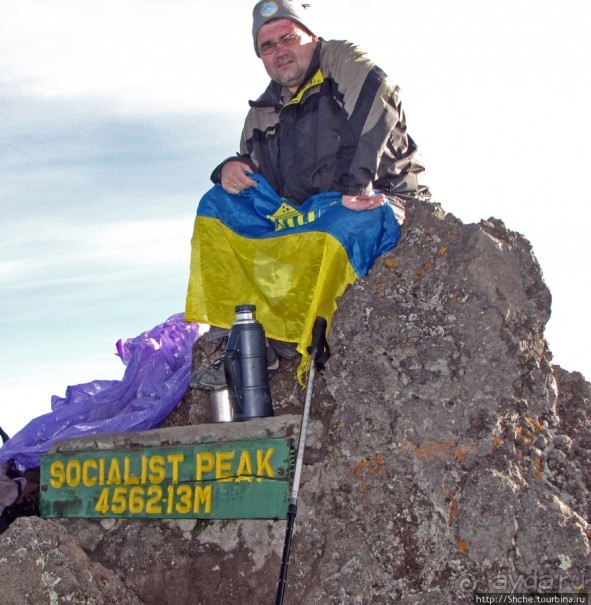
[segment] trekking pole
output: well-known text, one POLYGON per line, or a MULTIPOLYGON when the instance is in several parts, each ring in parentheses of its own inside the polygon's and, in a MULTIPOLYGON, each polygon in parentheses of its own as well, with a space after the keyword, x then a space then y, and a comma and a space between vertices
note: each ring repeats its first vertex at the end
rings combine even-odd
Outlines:
POLYGON ((308 422, 311 403, 315 369, 321 371, 330 355, 330 351, 326 338, 327 321, 324 317, 317 316, 313 327, 311 344, 308 350, 311 356, 306 396, 300 431, 297 456, 294 473, 292 489, 287 516, 287 526, 275 604, 282 605, 285 590, 294 523, 297 511, 297 503, 308 422))

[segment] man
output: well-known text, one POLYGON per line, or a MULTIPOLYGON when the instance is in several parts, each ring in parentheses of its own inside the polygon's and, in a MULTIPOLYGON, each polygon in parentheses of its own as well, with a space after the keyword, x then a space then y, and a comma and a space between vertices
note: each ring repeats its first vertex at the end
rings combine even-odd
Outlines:
MULTIPOLYGON (((262 0, 254 6, 252 31, 255 51, 262 61, 271 81, 264 93, 250 104, 241 139, 239 155, 227 159, 214 170, 211 180, 233 197, 260 187, 257 175, 261 175, 277 194, 296 208, 315 195, 334 192, 343 208, 360 212, 374 211, 390 203, 401 223, 405 203, 414 199, 428 199, 431 195, 426 187, 419 185, 418 178, 423 171, 415 143, 408 135, 399 97, 399 90, 359 47, 347 41, 324 41, 310 26, 306 6, 292 0, 262 0)), ((192 378, 192 385, 215 389, 217 384, 224 386, 223 370, 219 362, 216 367, 201 370, 192 378)), ((276 346, 284 356, 289 356, 289 348, 276 346)), ((269 363, 276 363, 271 349, 269 363)))
POLYGON ((259 2, 253 10, 253 34, 255 49, 272 81, 262 96, 251 105, 242 136, 239 159, 229 159, 214 171, 212 178, 231 194, 256 185, 246 172, 260 172, 281 196, 297 204, 311 195, 325 191, 339 191, 344 195, 343 204, 354 210, 369 209, 384 201, 384 195, 371 195, 375 191, 405 200, 430 197, 427 188, 419 186, 417 176, 424 171, 417 158, 417 147, 407 134, 404 115, 401 108, 398 88, 391 84, 384 73, 356 46, 348 42, 321 40, 306 27, 306 8, 292 0, 259 2))

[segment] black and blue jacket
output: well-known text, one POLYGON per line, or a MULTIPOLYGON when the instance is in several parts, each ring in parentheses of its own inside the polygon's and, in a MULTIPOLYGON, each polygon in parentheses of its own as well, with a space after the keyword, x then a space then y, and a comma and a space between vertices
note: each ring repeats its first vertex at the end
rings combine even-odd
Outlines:
MULTIPOLYGON (((399 88, 391 83, 385 73, 355 44, 345 41, 327 41, 320 39, 303 84, 293 95, 287 89, 272 81, 262 95, 251 103, 242 134, 239 155, 228 159, 239 159, 249 164, 255 172, 262 174, 280 195, 291 202, 300 203, 314 194, 333 191, 346 195, 368 194, 376 190, 405 201, 430 198, 429 188, 419 185, 418 177, 425 170, 419 159, 417 147, 408 134, 399 96, 399 88)), ((212 174, 212 181, 219 182, 222 162, 212 174)))

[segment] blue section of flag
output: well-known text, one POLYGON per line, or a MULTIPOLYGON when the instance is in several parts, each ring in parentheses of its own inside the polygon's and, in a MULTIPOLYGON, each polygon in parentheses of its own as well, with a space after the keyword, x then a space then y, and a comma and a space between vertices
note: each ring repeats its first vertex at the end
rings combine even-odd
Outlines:
POLYGON ((341 194, 333 192, 318 194, 309 198, 298 206, 282 199, 262 176, 254 174, 250 177, 257 181, 258 186, 249 188, 238 195, 227 194, 219 184, 208 191, 199 202, 197 216, 216 218, 238 235, 250 238, 273 238, 314 231, 328 233, 337 239, 346 251, 350 262, 358 277, 366 276, 377 257, 394 248, 400 239, 400 228, 391 207, 387 204, 370 211, 354 211, 342 206, 341 194))

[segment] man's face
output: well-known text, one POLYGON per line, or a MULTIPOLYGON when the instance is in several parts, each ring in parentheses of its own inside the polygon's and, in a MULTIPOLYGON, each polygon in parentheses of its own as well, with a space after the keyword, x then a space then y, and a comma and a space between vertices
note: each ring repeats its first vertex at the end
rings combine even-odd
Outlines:
POLYGON ((261 58, 271 79, 294 92, 302 82, 310 64, 318 40, 316 36, 312 36, 292 21, 288 19, 277 19, 262 25, 257 35, 257 45, 261 53, 261 58), (267 54, 263 52, 266 47, 273 50, 267 54), (289 34, 295 34, 296 40, 289 34))

